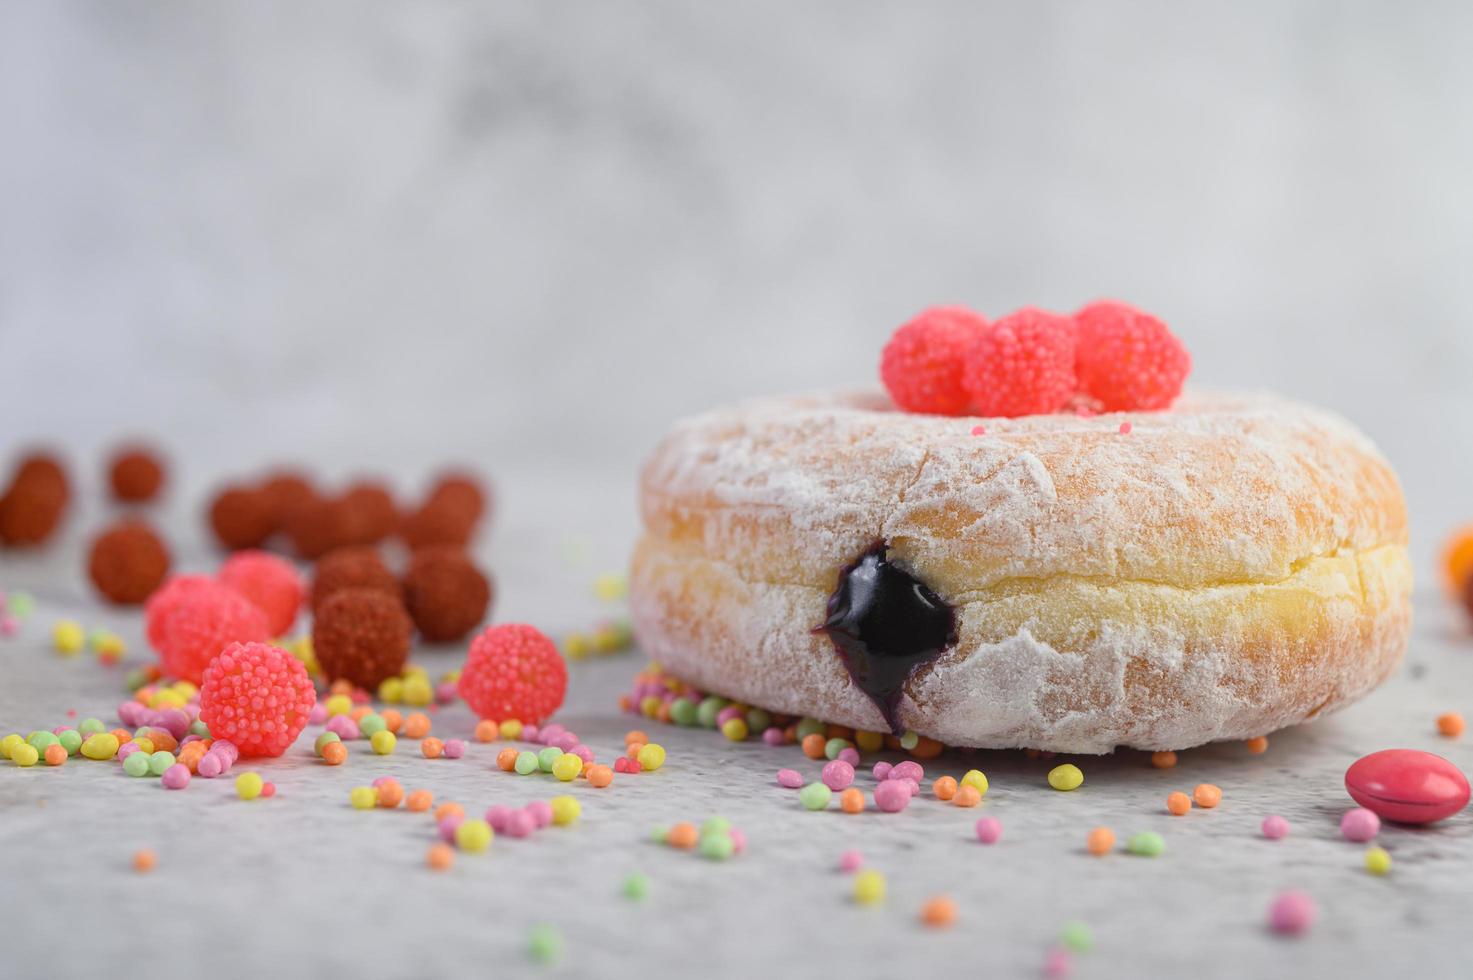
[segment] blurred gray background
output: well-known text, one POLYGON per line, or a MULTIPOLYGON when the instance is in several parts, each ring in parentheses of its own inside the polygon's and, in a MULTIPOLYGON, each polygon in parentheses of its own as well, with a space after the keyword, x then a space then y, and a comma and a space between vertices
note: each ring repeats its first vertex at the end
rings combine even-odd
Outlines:
POLYGON ((870 383, 887 331, 923 305, 962 301, 992 315, 1026 303, 1066 308, 1107 293, 1159 312, 1190 344, 1198 383, 1275 389, 1343 411, 1377 438, 1405 478, 1421 570, 1447 527, 1473 515, 1472 299, 1466 286, 1473 245, 1472 4, 1326 2, 927 4, 865 3, 11 3, 0 5, 0 394, 5 448, 44 439, 64 444, 84 470, 119 435, 148 434, 172 449, 190 487, 285 459, 319 463, 332 474, 385 472, 409 489, 437 462, 467 459, 498 476, 509 510, 555 484, 583 495, 582 518, 631 534, 636 463, 675 416, 749 394, 870 383))

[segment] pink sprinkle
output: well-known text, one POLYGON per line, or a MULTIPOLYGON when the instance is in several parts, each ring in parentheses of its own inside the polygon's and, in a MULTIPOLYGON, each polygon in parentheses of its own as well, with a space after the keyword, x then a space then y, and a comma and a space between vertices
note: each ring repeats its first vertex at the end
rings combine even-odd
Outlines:
POLYGON ((735 705, 730 705, 718 712, 717 719, 717 727, 720 728, 726 721, 738 718, 744 718, 745 716, 743 709, 735 705))
POLYGON ((1345 813, 1340 822, 1340 832, 1345 839, 1354 842, 1365 842, 1374 839, 1380 831, 1380 819, 1374 812, 1364 808, 1353 808, 1345 813))
POLYGON ((337 734, 342 741, 356 740, 361 736, 357 723, 347 714, 339 714, 329 719, 326 726, 326 730, 337 734))
POLYGON ((129 741, 121 746, 116 755, 119 762, 123 761, 136 752, 142 750, 136 741, 129 741))
POLYGON ((855 773, 853 765, 846 761, 839 759, 835 759, 824 766, 821 772, 821 781, 832 791, 839 792, 851 785, 854 781, 855 773))
POLYGON ((388 782, 394 779, 390 776, 380 776, 372 780, 371 785, 375 789, 388 782))
POLYGON ((549 742, 547 744, 558 748, 565 752, 571 750, 574 746, 578 744, 578 737, 572 732, 565 731, 549 742))
POLYGON ((909 793, 913 797, 919 794, 920 790, 920 785, 916 780, 906 777, 896 778, 892 777, 887 783, 893 783, 904 787, 909 793))
POLYGON ((490 807, 486 810, 484 818, 496 833, 503 832, 506 828, 509 817, 513 811, 507 806, 498 804, 490 807))
POLYGON ((895 765, 889 772, 888 779, 912 779, 918 783, 924 776, 924 769, 919 763, 912 760, 905 760, 895 765))
POLYGON ((452 738, 445 741, 443 744, 442 750, 444 757, 451 759, 457 759, 464 756, 466 749, 466 744, 464 740, 452 738))
POLYGON ((222 754, 231 763, 239 760, 239 748, 234 743, 224 739, 217 739, 211 743, 210 751, 222 754))
POLYGON ((74 708, 69 708, 66 712, 66 717, 76 717, 78 711, 74 708))
POLYGON ((626 771, 635 774, 642 772, 643 766, 638 759, 628 759, 627 764, 626 771))
POLYGON ((837 759, 846 762, 852 767, 858 768, 861 760, 859 752, 854 747, 846 747, 838 753, 837 759))
POLYGON ((1297 935, 1306 931, 1313 923, 1316 913, 1316 907, 1311 897, 1303 892, 1290 890, 1280 893, 1271 904, 1269 911, 1269 925, 1274 931, 1282 934, 1297 935))
POLYGON ((327 709, 325 703, 318 701, 310 711, 308 718, 308 724, 313 725, 323 724, 327 718, 327 709))
POLYGON ((974 436, 982 436, 986 435, 986 427, 980 424, 975 426, 971 430, 971 434, 974 436))
POLYGON ((590 748, 582 743, 578 743, 569 750, 570 754, 578 756, 583 762, 585 767, 595 761, 595 754, 590 748))
POLYGON ((839 858, 838 867, 841 872, 848 873, 856 872, 862 868, 864 863, 861 851, 851 849, 842 852, 839 858))
POLYGON ((983 817, 976 822, 975 831, 980 842, 984 844, 992 844, 997 842, 1002 834, 1002 824, 994 817, 983 817))
POLYGON ((182 790, 189 784, 191 777, 189 769, 183 764, 176 763, 166 769, 161 778, 162 783, 165 788, 173 790, 182 790))
POLYGON ((613 766, 615 772, 623 773, 628 771, 628 764, 630 760, 625 756, 622 755, 615 758, 613 766))
POLYGON ((879 809, 885 812, 899 812, 905 809, 909 803, 912 795, 907 781, 897 780, 886 780, 878 785, 874 792, 875 803, 879 809))
POLYGON ((276 793, 276 788, 273 782, 264 782, 261 791, 260 796, 264 798, 272 798, 276 793))
POLYGON ((207 752, 197 763, 197 775, 202 778, 211 779, 218 777, 224 770, 224 758, 212 752, 207 752))
POLYGON ((1120 423, 1119 429, 1119 433, 1123 435, 1130 434, 1132 431, 1132 424, 1128 421, 1120 423))
POLYGON ((785 738, 783 730, 775 726, 767 728, 762 735, 763 742, 770 746, 779 746, 784 744, 785 738))
POLYGON ((785 788, 796 789, 802 787, 804 783, 803 776, 798 771, 790 769, 780 769, 776 777, 778 785, 785 788))
POLYGON ((875 763, 872 769, 872 775, 878 781, 882 782, 888 779, 889 775, 893 768, 892 764, 882 760, 875 763))
POLYGON ((8 637, 13 636, 18 632, 20 624, 18 619, 11 614, 0 615, 0 634, 8 637))
POLYGON ((1288 821, 1280 815, 1270 815, 1261 822, 1261 831, 1264 837, 1273 840, 1278 840, 1287 836, 1290 829, 1288 821))
POLYGON ((533 732, 540 737, 534 740, 527 738, 526 728, 524 728, 523 735, 523 741, 539 741, 546 744, 552 744, 552 739, 554 739, 566 731, 563 725, 557 723, 553 723, 545 726, 538 731, 533 732))
POLYGON ((728 835, 732 842, 734 854, 740 854, 744 852, 746 848, 747 842, 744 831, 734 827, 729 829, 728 835))
POLYGON ((538 726, 534 725, 524 725, 520 738, 521 741, 532 742, 534 743, 538 741, 539 731, 538 726))
POLYGON ((441 682, 434 688, 436 700, 441 703, 451 703, 458 695, 458 691, 457 684, 453 682, 441 682))
POLYGON ((530 836, 536 828, 536 818, 524 808, 512 812, 507 818, 505 828, 505 833, 514 838, 524 838, 530 836))
POLYGON ((438 825, 438 831, 442 840, 448 843, 453 843, 456 830, 460 823, 465 819, 463 815, 457 814, 451 814, 442 819, 438 825))
POLYGON ((547 801, 539 800, 530 802, 524 807, 524 811, 528 813, 533 819, 537 828, 543 828, 551 825, 553 816, 551 804, 547 801))
POLYGON ((1072 959, 1068 951, 1062 948, 1055 948, 1048 953, 1045 959, 1043 969, 1044 976, 1050 980, 1062 980, 1070 975, 1072 968, 1072 959))

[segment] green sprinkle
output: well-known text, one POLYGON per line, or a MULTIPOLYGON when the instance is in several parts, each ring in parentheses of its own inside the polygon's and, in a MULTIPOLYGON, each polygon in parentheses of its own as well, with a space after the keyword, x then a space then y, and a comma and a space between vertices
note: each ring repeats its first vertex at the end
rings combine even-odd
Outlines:
POLYGON ((700 829, 701 835, 721 833, 728 833, 732 825, 730 820, 721 816, 713 816, 706 820, 702 825, 700 829))
POLYGON ((554 963, 561 959, 563 952, 563 935, 553 926, 546 924, 534 925, 529 932, 529 953, 534 961, 546 964, 554 963))
POLYGON ((86 718, 77 726, 77 730, 83 735, 87 735, 100 733, 106 730, 104 723, 100 719, 94 718, 86 718))
POLYGON ((337 733, 330 731, 325 731, 316 738, 314 745, 314 751, 316 755, 320 757, 325 746, 334 742, 340 742, 341 740, 337 733))
POLYGON ((514 768, 516 772, 523 775, 529 775, 539 770, 539 758, 537 754, 529 750, 524 750, 518 753, 514 768))
POLYGON ((729 703, 726 699, 714 696, 708 696, 701 701, 697 707, 697 721, 700 726, 707 728, 715 728, 717 716, 729 703))
POLYGON ((832 790, 826 785, 821 782, 815 782, 807 785, 802 788, 799 795, 802 806, 811 811, 816 811, 826 809, 832 797, 832 790))
POLYGON ((919 742, 919 737, 917 733, 913 731, 907 731, 901 736, 900 741, 902 748, 908 751, 915 749, 919 742))
MULTIPOLYGON (((165 750, 158 750, 148 756, 148 767, 151 774, 155 776, 161 776, 171 766, 175 764, 177 760, 173 753, 165 750)), ((134 753, 140 755, 143 753, 134 753)))
POLYGON ((1160 834, 1152 831, 1144 831, 1133 836, 1128 843, 1127 849, 1130 853, 1142 856, 1155 857, 1163 853, 1165 849, 1165 842, 1160 834))
POLYGON ((44 755, 45 751, 50 745, 59 743, 58 736, 48 731, 36 731, 29 734, 26 740, 31 746, 37 750, 38 754, 44 755))
POLYGON ((623 886, 623 894, 628 898, 635 901, 641 901, 647 897, 650 885, 647 875, 639 872, 633 872, 626 877, 623 886))
POLYGON ((544 772, 552 772, 554 763, 564 754, 563 750, 555 746, 548 746, 537 753, 537 757, 538 767, 544 772))
POLYGON ((808 735, 813 734, 823 734, 826 730, 826 726, 821 722, 813 718, 803 718, 797 723, 796 733, 797 739, 800 741, 808 735))
POLYGON ((750 732, 760 733, 772 725, 772 718, 769 712, 759 708, 751 708, 746 715, 746 721, 750 732))
POLYGON ((828 760, 835 760, 843 749, 853 746, 849 740, 841 738, 831 738, 826 741, 825 746, 825 755, 828 760))
POLYGON ((382 716, 376 713, 370 713, 363 716, 358 723, 360 733, 365 737, 371 738, 373 734, 387 729, 387 722, 382 716))
POLYGON ((130 692, 136 691, 147 683, 149 679, 147 671, 142 668, 134 668, 125 675, 125 683, 130 692))
POLYGON ((1085 923, 1075 920, 1065 924, 1060 933, 1060 942, 1069 949, 1077 953, 1087 953, 1092 949, 1094 941, 1092 931, 1085 923))
POLYGON ((669 828, 665 825, 656 825, 651 832, 651 839, 656 843, 663 844, 667 839, 669 828))
POLYGON ((34 610, 35 604, 34 598, 30 593, 22 591, 13 593, 9 596, 9 610, 17 618, 24 619, 34 610))
POLYGON ((672 701, 670 708, 671 719, 677 724, 683 726, 691 726, 697 723, 698 717, 698 710, 696 704, 688 698, 678 697, 672 701))
POLYGON ((126 758, 123 763, 124 770, 129 776, 140 777, 150 775, 149 755, 141 751, 135 751, 126 758))
POLYGON ((83 739, 80 733, 74 729, 64 729, 58 736, 58 741, 65 749, 70 757, 77 754, 80 748, 83 739))
POLYGON ((729 834, 724 831, 718 833, 708 834, 701 837, 698 844, 699 853, 712 860, 725 860, 731 857, 736 847, 729 834))
POLYGON ((208 727, 203 721, 197 719, 190 724, 189 733, 199 736, 201 738, 210 738, 210 733, 208 727))

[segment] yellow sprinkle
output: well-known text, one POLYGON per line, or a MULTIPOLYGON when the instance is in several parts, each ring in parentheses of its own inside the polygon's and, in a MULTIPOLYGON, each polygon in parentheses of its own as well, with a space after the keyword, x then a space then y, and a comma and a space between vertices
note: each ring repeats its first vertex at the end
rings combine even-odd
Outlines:
POLYGON ((856 902, 867 905, 878 903, 884 899, 886 891, 886 881, 884 875, 876 870, 871 869, 861 871, 855 876, 853 888, 853 895, 856 902))
POLYGON ((81 651, 86 643, 86 632, 80 624, 72 620, 62 620, 55 624, 52 631, 52 639, 55 650, 64 655, 72 655, 81 651))
POLYGON ((1392 867, 1392 858, 1386 850, 1380 847, 1371 847, 1365 853, 1365 867, 1372 875, 1383 876, 1389 873, 1392 867))
POLYGON ((1072 764, 1063 764, 1050 771, 1047 778, 1049 785, 1057 791, 1071 791, 1080 787, 1084 781, 1084 775, 1078 767, 1072 764))
POLYGON ((594 584, 594 593, 601 601, 612 602, 623 599, 627 594, 627 579, 623 574, 609 572, 596 577, 594 584))
POLYGON ((434 694, 432 686, 427 676, 422 672, 405 676, 403 683, 403 701, 411 706, 420 707, 426 706, 432 702, 434 694))
POLYGON ((971 786, 978 791, 979 796, 985 796, 990 784, 985 774, 978 770, 974 769, 967 772, 960 781, 960 785, 967 786, 971 786))
POLYGON ((384 680, 378 688, 378 698, 385 703, 396 704, 402 702, 404 693, 404 683, 401 678, 391 677, 384 680))

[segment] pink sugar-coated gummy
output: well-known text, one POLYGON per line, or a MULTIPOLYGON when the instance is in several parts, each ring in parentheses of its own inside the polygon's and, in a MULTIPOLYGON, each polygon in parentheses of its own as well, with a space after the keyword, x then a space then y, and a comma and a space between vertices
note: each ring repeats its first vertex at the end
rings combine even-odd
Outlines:
POLYGON ((536 818, 524 808, 513 811, 507 818, 505 826, 505 833, 509 836, 515 838, 524 838, 530 836, 536 828, 536 818))
POLYGON ((924 778, 924 768, 918 763, 912 760, 905 760, 892 767, 887 778, 892 779, 910 778, 918 783, 924 778))
POLYGON ((1301 934, 1310 928, 1315 918, 1316 908, 1312 898, 1303 892, 1290 890, 1280 893, 1274 900, 1269 909, 1269 925, 1276 932, 1289 935, 1301 934))
POLYGON ((864 862, 862 852, 853 849, 842 852, 839 858, 838 867, 841 872, 850 873, 860 870, 863 866, 864 862))
POLYGON ((1349 795, 1360 805, 1371 810, 1384 819, 1405 823, 1428 823, 1447 818, 1461 811, 1470 801, 1470 785, 1463 773, 1451 762, 1432 753, 1407 749, 1389 749, 1372 753, 1358 760, 1347 769, 1344 780, 1349 795))
POLYGON ((1373 811, 1363 808, 1355 808, 1346 812, 1342 817, 1340 823, 1340 832, 1346 840, 1359 843, 1370 841, 1376 837, 1380 829, 1380 820, 1373 811))
POLYGON ((894 767, 891 763, 882 760, 876 762, 872 768, 872 776, 878 781, 885 781, 894 767))
POLYGON ((141 750, 139 745, 134 741, 129 741, 121 746, 116 755, 116 757, 119 762, 123 761, 136 752, 141 750))
POLYGON ((739 707, 733 705, 722 709, 718 713, 716 719, 716 727, 719 728, 724 725, 727 721, 737 718, 745 718, 745 712, 739 707))
POLYGON ((975 831, 980 842, 984 844, 992 844, 997 842, 1002 834, 1002 824, 994 817, 983 817, 976 822, 975 831))
POLYGON ((520 738, 521 741, 530 742, 539 742, 540 732, 538 726, 529 724, 524 726, 520 738))
POLYGON ((578 756, 583 762, 585 767, 595 761, 595 754, 589 747, 580 742, 572 747, 568 753, 578 756))
POLYGON ((506 828, 508 819, 513 811, 507 806, 498 804, 490 806, 485 813, 484 818, 496 833, 502 833, 506 828))
POLYGON ((176 740, 184 738, 188 732, 193 719, 190 714, 180 709, 170 708, 155 713, 147 718, 145 723, 154 727, 161 727, 168 731, 176 740))
POLYGON ((308 724, 315 725, 323 724, 327 719, 328 715, 325 703, 320 702, 314 705, 308 717, 308 724))
POLYGON ((1072 957, 1066 949, 1060 948, 1051 949, 1045 958, 1043 969, 1044 976, 1050 980, 1062 980, 1070 975, 1072 968, 1072 957))
POLYGON ((861 758, 857 749, 851 747, 847 747, 838 752, 837 759, 846 762, 852 767, 856 768, 860 765, 861 758))
POLYGON ((464 756, 466 749, 466 743, 462 740, 453 738, 444 741, 442 750, 444 757, 451 759, 458 759, 464 756))
POLYGON ((784 744, 785 738, 783 730, 775 726, 766 729, 762 734, 762 739, 765 744, 771 746, 779 746, 784 744))
POLYGON ((116 713, 122 723, 130 727, 139 727, 143 724, 142 719, 142 712, 147 709, 139 702, 131 700, 121 703, 118 707, 116 713))
POLYGON ((746 850, 747 840, 744 831, 734 827, 729 830, 728 835, 733 845, 733 854, 741 854, 746 850))
POLYGON ((191 777, 189 769, 183 764, 176 763, 168 767, 162 775, 161 780, 164 787, 173 790, 183 789, 189 784, 191 777))
POLYGON ((780 769, 777 773, 776 778, 777 784, 782 787, 793 789, 801 788, 804 784, 804 780, 802 774, 792 769, 780 769))
POLYGON ((342 741, 354 740, 360 737, 360 732, 357 724, 349 715, 341 714, 328 719, 326 730, 338 735, 342 741))
POLYGON ((208 751, 197 763, 196 773, 200 778, 212 779, 217 777, 224 771, 225 763, 223 757, 208 751))
POLYGON ((876 806, 884 812, 899 812, 905 809, 911 800, 912 794, 906 781, 886 780, 878 785, 874 791, 874 798, 876 806))
POLYGON ((539 800, 530 802, 523 808, 535 819, 536 826, 540 829, 551 825, 553 814, 550 802, 539 800))
POLYGON ((1277 815, 1271 815, 1262 820, 1261 831, 1265 839, 1278 840, 1287 836, 1291 827, 1284 817, 1277 815))
POLYGON ((465 818, 462 814, 451 814, 439 821, 437 830, 442 840, 449 844, 454 842, 456 829, 465 818))
POLYGON ((821 772, 821 782, 831 790, 837 792, 847 788, 853 783, 855 776, 854 767, 849 763, 840 759, 835 759, 824 766, 821 772))

